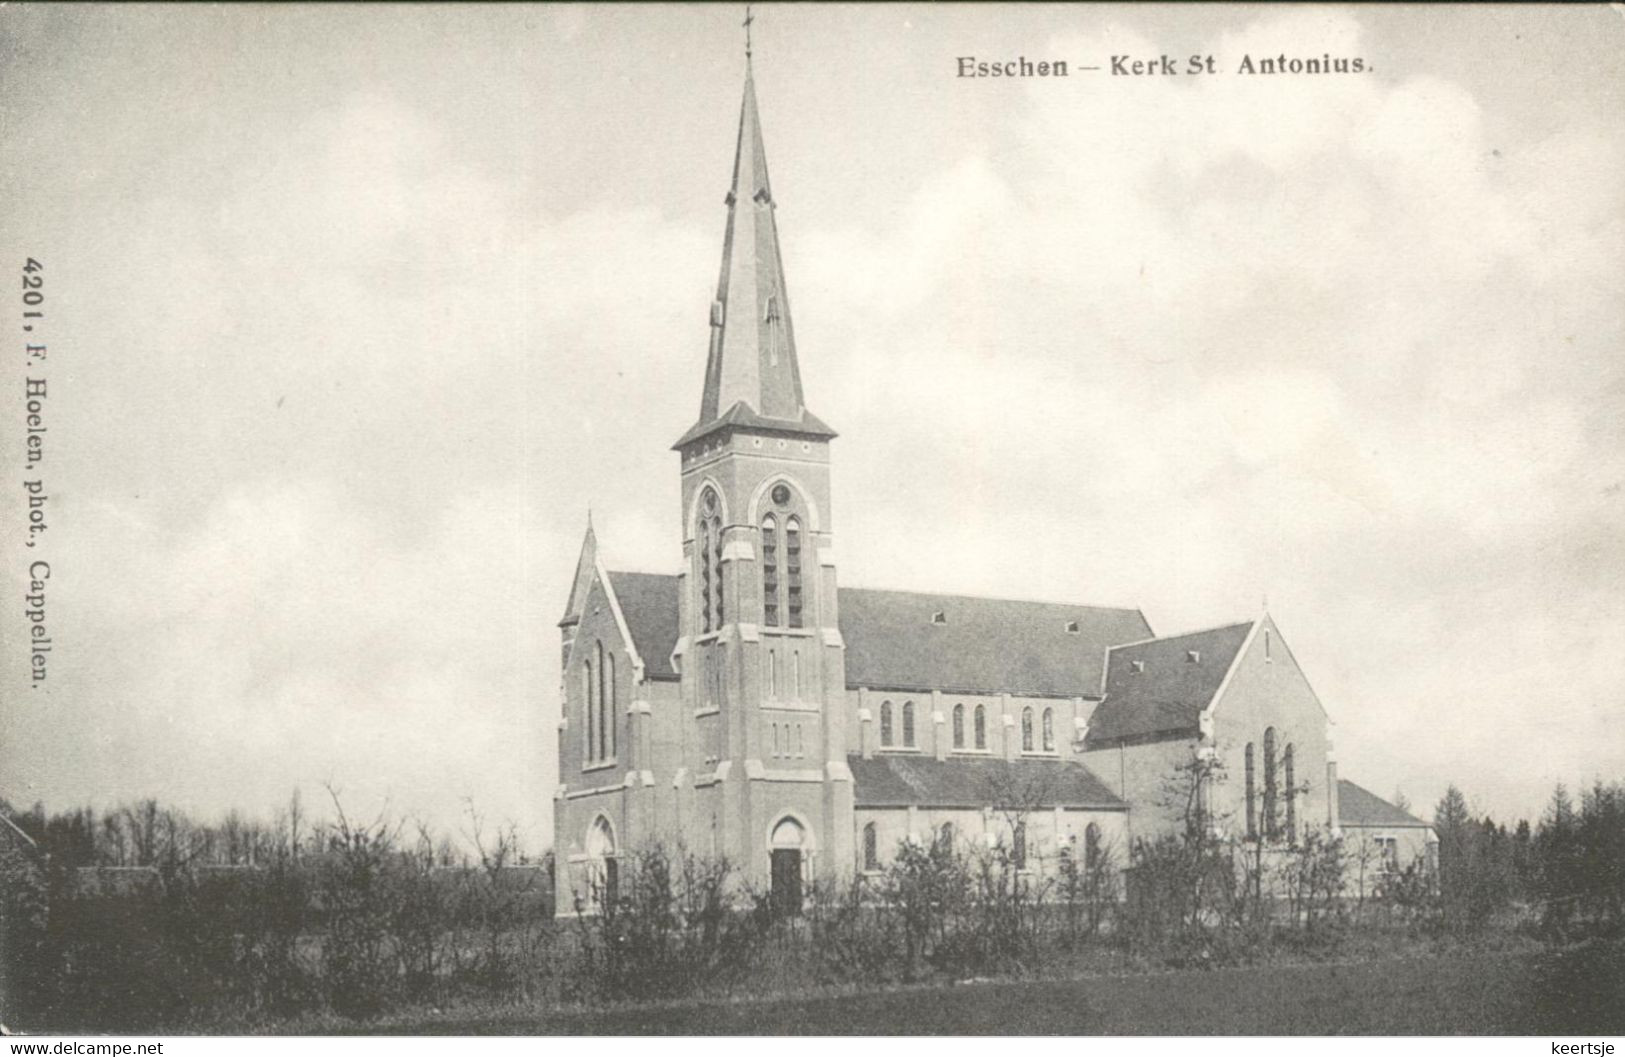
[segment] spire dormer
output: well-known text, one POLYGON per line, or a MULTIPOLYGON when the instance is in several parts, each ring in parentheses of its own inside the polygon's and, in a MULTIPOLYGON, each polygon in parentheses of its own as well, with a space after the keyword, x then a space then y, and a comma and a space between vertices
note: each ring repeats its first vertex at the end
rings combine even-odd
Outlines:
POLYGON ((827 438, 835 434, 805 407, 774 213, 776 206, 772 195, 752 74, 747 67, 731 188, 726 198, 728 213, 718 287, 710 312, 710 343, 699 419, 673 447, 678 451, 719 429, 739 427, 827 438))

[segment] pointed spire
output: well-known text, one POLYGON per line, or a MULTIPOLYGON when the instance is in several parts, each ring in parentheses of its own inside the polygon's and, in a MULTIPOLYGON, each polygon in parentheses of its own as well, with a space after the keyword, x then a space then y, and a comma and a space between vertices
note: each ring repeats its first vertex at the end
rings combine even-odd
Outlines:
POLYGON ((562 627, 570 626, 579 622, 591 582, 596 570, 598 558, 598 548, 589 505, 587 513, 587 525, 565 613, 558 625, 562 627))
POLYGON ((726 199, 728 214, 717 293, 710 312, 711 339, 699 420, 675 446, 680 447, 726 424, 751 425, 832 437, 830 429, 805 410, 764 145, 752 74, 747 61, 732 184, 726 199))

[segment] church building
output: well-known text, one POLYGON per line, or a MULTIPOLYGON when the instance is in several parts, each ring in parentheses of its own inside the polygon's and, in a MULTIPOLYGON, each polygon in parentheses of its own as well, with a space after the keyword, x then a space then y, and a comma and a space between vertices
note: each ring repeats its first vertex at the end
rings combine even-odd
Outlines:
MULTIPOLYGON (((1052 871, 1062 854, 1126 856, 1133 840, 1174 831, 1189 819, 1176 786, 1192 769, 1225 776, 1199 789, 1203 819, 1238 839, 1290 843, 1315 826, 1340 831, 1340 794, 1328 715, 1269 615, 1217 628, 1159 638, 1140 610, 858 588, 839 584, 831 472, 834 431, 805 404, 755 88, 747 70, 698 418, 673 446, 679 461, 682 566, 665 574, 607 569, 589 524, 564 613, 555 824, 558 913, 590 912, 617 880, 619 856, 654 845, 725 860, 788 907, 799 905, 807 881, 882 870, 904 840, 1004 847, 1015 869, 1052 871)), ((1420 822, 1358 790, 1362 823, 1378 818, 1415 832, 1420 822)))

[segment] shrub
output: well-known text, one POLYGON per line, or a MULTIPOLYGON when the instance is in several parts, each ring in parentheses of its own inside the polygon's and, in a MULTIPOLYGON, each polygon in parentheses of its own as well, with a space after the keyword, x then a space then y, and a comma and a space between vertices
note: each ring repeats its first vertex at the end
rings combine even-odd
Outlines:
POLYGON ((570 974, 569 993, 578 999, 608 1001, 680 996, 707 985, 725 989, 740 978, 748 965, 750 953, 772 924, 766 899, 748 898, 749 910, 742 913, 733 908, 738 881, 729 863, 701 860, 682 852, 674 858, 658 845, 621 860, 614 892, 599 883, 592 895, 599 912, 577 915, 577 958, 570 974))

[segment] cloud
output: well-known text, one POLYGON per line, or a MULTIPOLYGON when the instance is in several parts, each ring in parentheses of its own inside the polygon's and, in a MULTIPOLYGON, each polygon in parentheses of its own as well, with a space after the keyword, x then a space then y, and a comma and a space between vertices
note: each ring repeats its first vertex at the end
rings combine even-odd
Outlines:
MULTIPOLYGON (((831 367, 844 428, 842 480, 872 563, 846 546, 847 571, 909 585, 1140 602, 1163 631, 1246 615, 1267 591, 1346 736, 1379 785, 1401 774, 1459 774, 1471 758, 1499 805, 1536 800, 1553 767, 1522 768, 1511 759, 1532 730, 1521 688, 1540 686, 1541 713, 1564 716, 1563 745, 1617 744, 1617 726, 1595 701, 1617 683, 1617 649, 1543 650, 1576 624, 1617 641, 1625 625, 1591 578, 1625 557, 1614 545, 1581 566, 1542 559, 1574 544, 1576 482, 1619 467, 1619 432, 1594 422, 1598 385, 1619 387, 1621 370, 1575 348, 1621 333, 1621 199, 1619 125, 1564 129, 1503 160, 1470 91, 1436 76, 1283 82, 1224 77, 1077 95, 1039 85, 1028 91, 1016 148, 1002 155, 972 155, 918 188, 887 232, 814 232, 811 281, 840 330, 822 335, 821 347, 851 350, 831 367), (1445 753, 1436 734, 1466 715, 1475 729, 1445 753)), ((1357 15, 1319 11, 1276 14, 1218 39, 1214 54, 1362 53, 1357 15)), ((1120 26, 1052 44, 1054 54, 1156 53, 1151 42, 1120 26)))
MULTIPOLYGON (((687 389, 681 356, 650 357, 704 312, 713 241, 640 205, 536 212, 492 174, 466 162, 434 115, 377 89, 321 105, 277 151, 253 141, 184 190, 144 198, 78 269, 77 286, 101 302, 75 315, 75 372, 63 380, 51 463, 71 506, 71 532, 52 554, 60 570, 52 609, 69 645, 57 681, 75 689, 69 701, 8 719, 8 755, 17 754, 19 794, 110 803, 152 793, 205 813, 237 806, 254 813, 331 779, 353 796, 456 830, 468 795, 490 817, 518 820, 533 848, 547 844, 556 699, 556 621, 588 502, 636 510, 678 425, 628 410, 634 384, 687 389), (591 454, 643 464, 616 489, 579 478, 591 454)), ((632 557, 671 534, 655 509, 620 518, 611 539, 632 557)))

